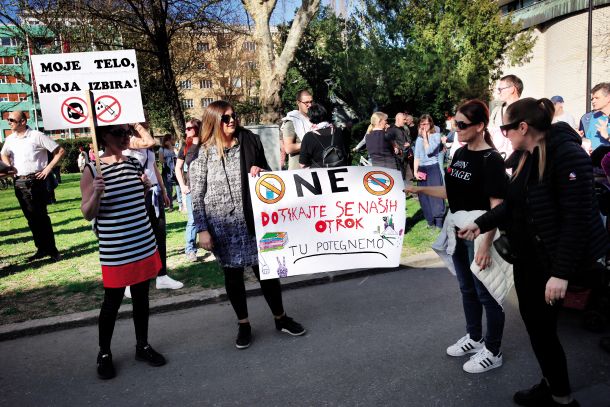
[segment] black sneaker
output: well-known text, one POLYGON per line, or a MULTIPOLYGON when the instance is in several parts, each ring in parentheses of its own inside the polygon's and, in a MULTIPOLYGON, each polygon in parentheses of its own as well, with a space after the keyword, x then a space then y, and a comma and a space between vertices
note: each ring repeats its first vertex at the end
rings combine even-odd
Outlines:
POLYGON ((105 353, 99 352, 97 358, 97 372, 100 379, 106 380, 114 378, 116 376, 116 372, 112 361, 112 357, 111 353, 105 353))
POLYGON ((162 355, 157 352, 148 344, 142 347, 136 344, 136 352, 135 359, 139 361, 146 361, 150 365, 156 367, 162 366, 166 363, 166 359, 162 355))
POLYGON ((303 335, 307 332, 304 327, 286 315, 285 315, 280 318, 275 320, 276 330, 287 333, 294 336, 299 336, 303 335))
POLYGON ((550 390, 547 383, 545 379, 542 379, 540 383, 535 385, 529 389, 519 391, 514 394, 513 399, 515 403, 522 406, 535 407, 550 405, 553 401, 550 390))
POLYGON ((46 257, 47 255, 46 253, 40 250, 38 250, 35 254, 27 258, 27 261, 34 261, 46 257))
POLYGON ((237 337, 235 343, 236 348, 241 349, 245 349, 249 347, 252 341, 251 326, 248 322, 244 323, 238 323, 238 332, 237 337))

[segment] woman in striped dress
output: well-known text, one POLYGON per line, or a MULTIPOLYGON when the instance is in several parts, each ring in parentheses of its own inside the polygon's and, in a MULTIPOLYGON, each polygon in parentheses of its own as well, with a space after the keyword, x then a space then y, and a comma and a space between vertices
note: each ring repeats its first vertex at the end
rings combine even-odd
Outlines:
POLYGON ((128 148, 130 131, 127 125, 114 125, 96 128, 100 148, 104 148, 104 153, 100 158, 101 174, 97 173, 94 162, 89 163, 82 176, 80 185, 82 196, 81 210, 85 219, 94 221, 94 228, 99 240, 99 248, 104 290, 104 298, 99 317, 99 343, 100 349, 97 360, 98 376, 103 379, 109 379, 115 376, 110 346, 116 318, 126 286, 131 286, 134 325, 136 333, 136 359, 147 362, 153 366, 165 365, 165 359, 148 344, 149 288, 149 279, 155 278, 161 267, 161 263, 154 235, 145 208, 144 195, 150 184, 137 160, 123 155, 122 151, 128 148))

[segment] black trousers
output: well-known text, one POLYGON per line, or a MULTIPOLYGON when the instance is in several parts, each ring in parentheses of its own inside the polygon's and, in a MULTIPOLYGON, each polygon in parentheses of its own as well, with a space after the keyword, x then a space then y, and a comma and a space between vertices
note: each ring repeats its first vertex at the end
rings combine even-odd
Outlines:
POLYGON ((159 202, 159 216, 156 215, 153 203, 153 192, 151 188, 146 195, 145 200, 145 205, 155 237, 162 264, 162 266, 157 276, 163 276, 167 274, 166 233, 166 219, 163 198, 164 197, 160 194, 158 198, 159 202))
MULTIPOLYGON (((99 344, 100 350, 104 353, 109 353, 116 319, 124 294, 125 288, 105 288, 104 298, 100 312, 98 323, 99 335, 99 344)), ((137 344, 143 346, 147 344, 149 309, 149 287, 150 279, 146 281, 130 286, 133 308, 133 319, 137 344)))
MULTIPOLYGON (((240 320, 248 318, 248 311, 247 307, 245 286, 243 273, 245 268, 223 268, 225 279, 225 286, 227 294, 239 321, 240 320)), ((282 300, 281 287, 279 279, 260 280, 259 267, 253 265, 253 270, 260 284, 264 297, 274 316, 280 316, 284 314, 284 310, 282 300)))
POLYGON ((18 200, 23 213, 27 220, 30 229, 32 233, 35 245, 38 251, 48 255, 54 255, 58 253, 55 242, 51 221, 47 211, 48 193, 46 180, 28 179, 17 179, 15 182, 15 194, 18 200))
POLYGON ((520 313, 527 329, 532 347, 543 374, 549 383, 552 394, 559 397, 571 394, 565 353, 557 335, 557 316, 559 305, 550 306, 545 301, 544 295, 547 281, 550 276, 546 273, 544 265, 535 260, 537 256, 533 255, 527 260, 519 261, 514 264, 514 275, 515 287, 519 302, 520 313))

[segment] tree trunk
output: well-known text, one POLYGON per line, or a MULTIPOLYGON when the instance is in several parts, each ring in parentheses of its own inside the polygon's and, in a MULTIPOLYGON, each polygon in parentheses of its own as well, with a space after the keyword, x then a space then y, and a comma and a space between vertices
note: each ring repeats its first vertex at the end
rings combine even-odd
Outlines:
POLYGON ((260 123, 267 124, 277 123, 280 118, 281 99, 280 92, 285 80, 288 67, 294 56, 298 45, 308 25, 319 9, 320 0, 302 0, 301 4, 292 23, 287 39, 280 53, 276 55, 270 24, 270 17, 276 5, 277 0, 242 0, 243 5, 255 22, 254 37, 257 44, 257 49, 259 65, 260 85, 260 103, 263 111, 260 123))

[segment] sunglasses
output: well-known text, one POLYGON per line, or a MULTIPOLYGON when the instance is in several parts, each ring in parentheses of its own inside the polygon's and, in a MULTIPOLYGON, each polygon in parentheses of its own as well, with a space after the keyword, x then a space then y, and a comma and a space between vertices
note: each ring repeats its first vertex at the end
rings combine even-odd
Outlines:
POLYGON ((221 116, 221 122, 226 123, 224 124, 229 124, 231 120, 231 118, 235 121, 237 120, 237 116, 235 112, 234 111, 231 115, 225 114, 221 116))
POLYGON ((195 130, 198 128, 193 126, 189 126, 184 129, 187 131, 195 130))
POLYGON ((508 137, 508 131, 511 130, 517 129, 522 122, 523 121, 517 121, 512 123, 501 125, 499 128, 504 137, 508 137))
POLYGON ((6 118, 7 122, 12 123, 18 123, 22 120, 18 120, 11 118, 7 118, 7 120, 6 118))
POLYGON ((460 130, 464 130, 474 125, 479 124, 477 123, 468 123, 461 121, 455 121, 455 123, 456 127, 460 130))

